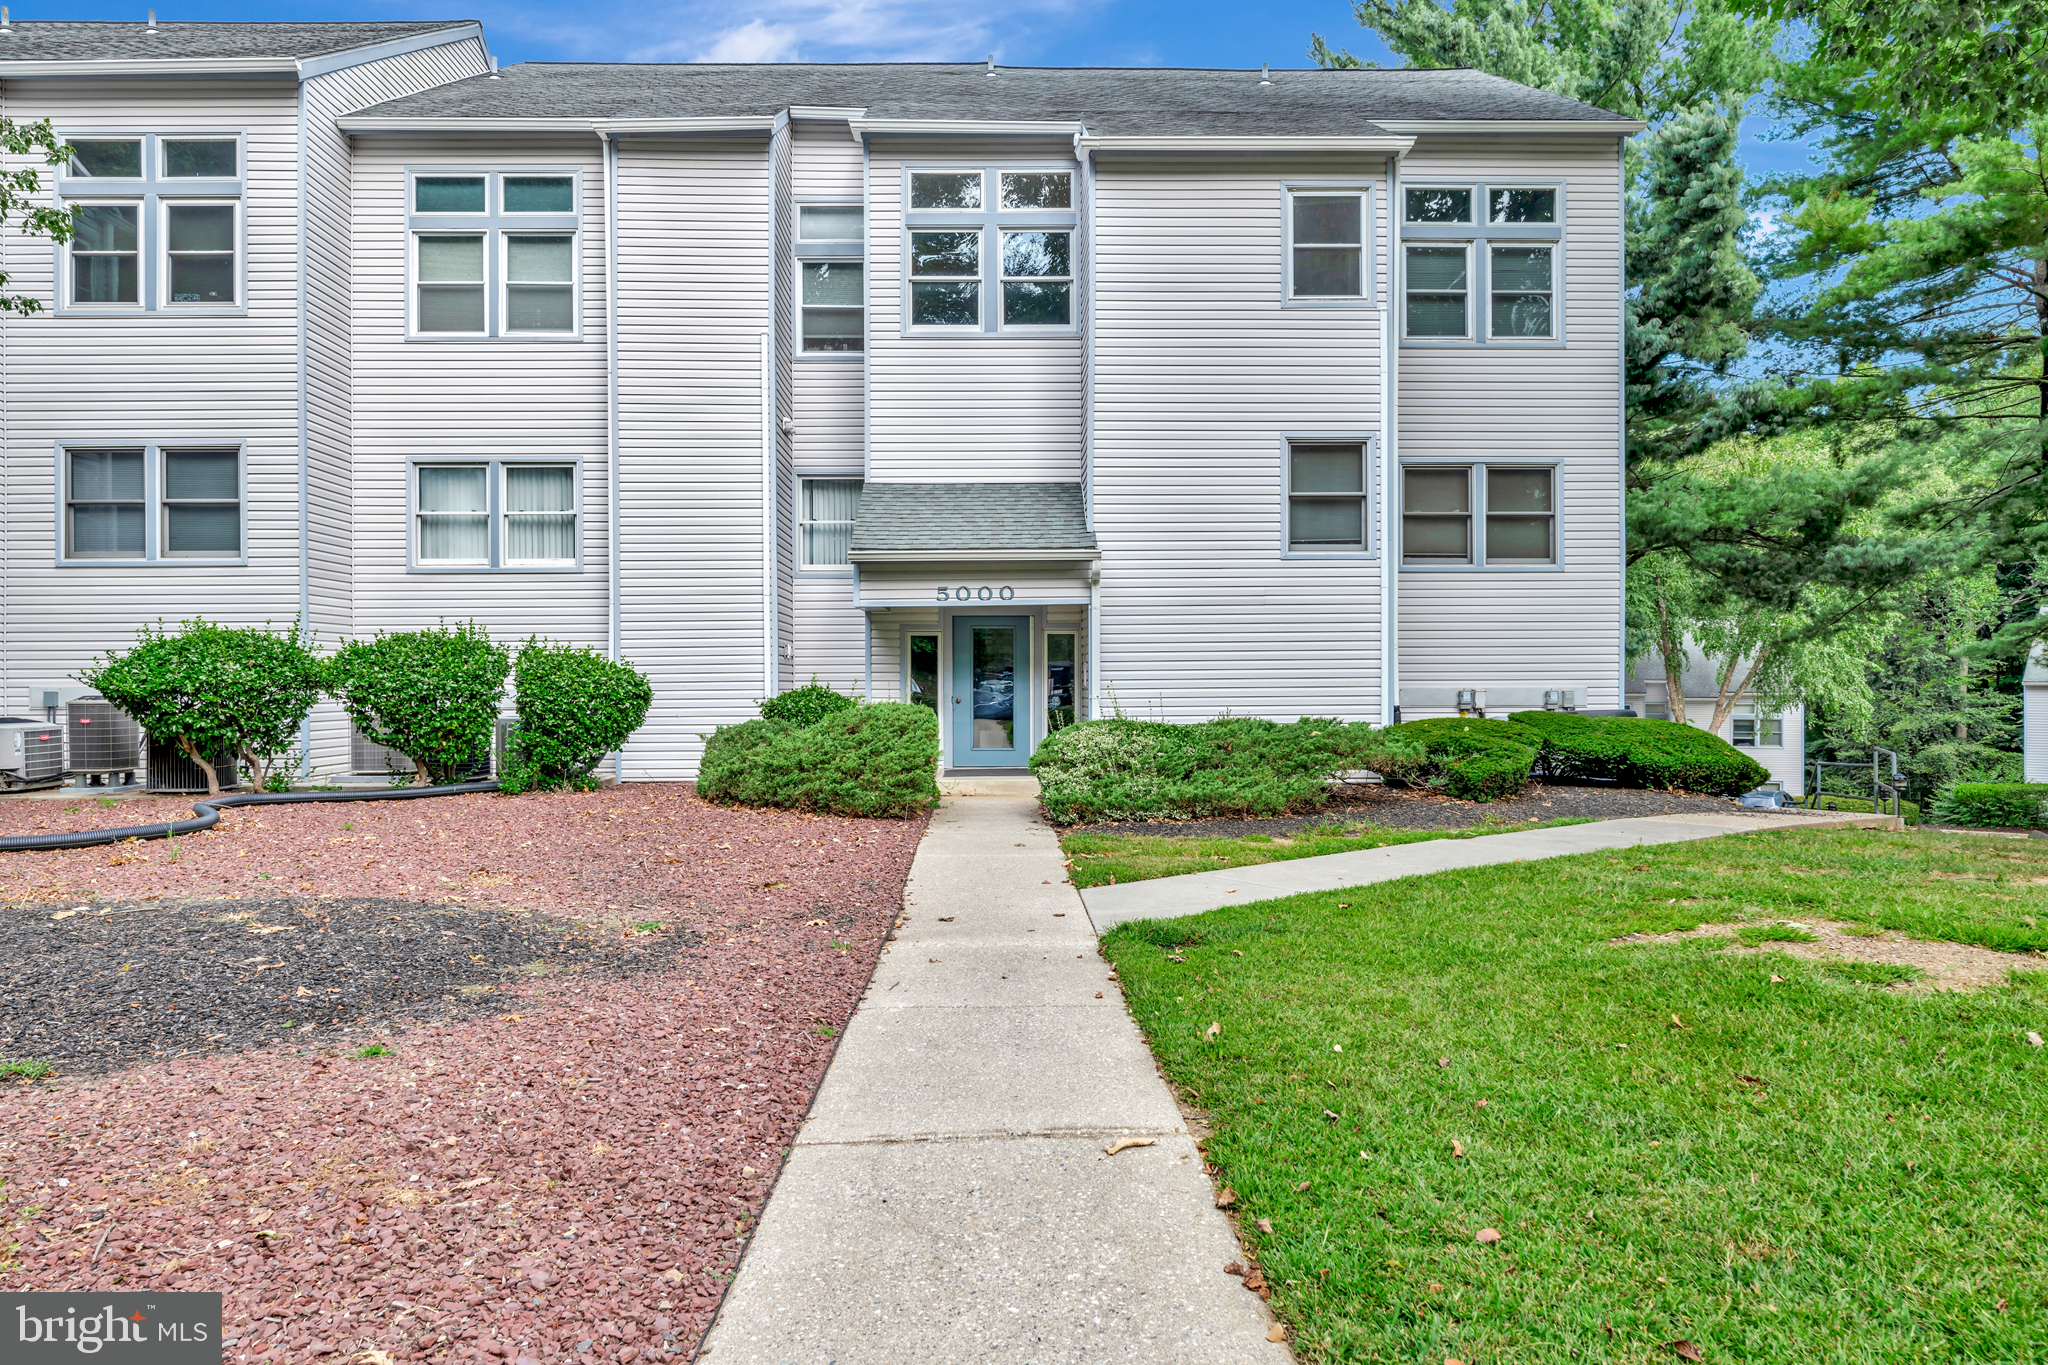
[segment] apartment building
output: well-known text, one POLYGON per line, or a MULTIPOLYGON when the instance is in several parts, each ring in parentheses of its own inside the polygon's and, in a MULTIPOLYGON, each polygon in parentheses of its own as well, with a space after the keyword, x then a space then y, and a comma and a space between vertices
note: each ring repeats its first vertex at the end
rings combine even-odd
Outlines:
MULTIPOLYGON (((520 65, 498 70, 476 23, 190 24, 21 23, 0 31, 0 113, 51 120, 75 151, 49 191, 83 212, 69 247, 10 233, 4 269, 47 310, 0 323, 4 448, 0 692, 22 706, 154 620, 307 621, 326 643, 453 619, 592 645, 650 674, 656 707, 618 763, 625 779, 690 776, 705 733, 805 680, 935 707, 949 768, 1020 766, 1048 730, 1087 716, 1325 715, 1379 721, 1456 712, 1461 691, 1492 709, 1622 706, 1622 142, 1639 124, 1471 70, 1187 70, 936 65, 520 65)), ((346 718, 323 709, 307 737, 317 772, 351 765, 346 718)))

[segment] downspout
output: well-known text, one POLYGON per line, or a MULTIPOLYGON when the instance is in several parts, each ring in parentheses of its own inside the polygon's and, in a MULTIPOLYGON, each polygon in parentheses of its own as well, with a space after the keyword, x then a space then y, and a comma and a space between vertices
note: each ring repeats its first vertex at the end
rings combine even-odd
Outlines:
POLYGON ((1381 724, 1392 724, 1399 721, 1398 686, 1398 602, 1400 549, 1398 431, 1398 346, 1395 300, 1401 284, 1397 276, 1399 257, 1396 209, 1399 193, 1399 156, 1387 158, 1387 191, 1385 197, 1386 286, 1381 305, 1381 457, 1380 464, 1382 612, 1381 631, 1381 724))
MULTIPOLYGON (((621 556, 620 541, 622 518, 621 514, 617 316, 617 251, 616 174, 617 145, 607 132, 599 129, 603 156, 605 239, 605 297, 608 513, 608 588, 607 653, 611 660, 620 661, 622 646, 621 556)), ((614 781, 623 782, 623 749, 614 754, 614 781)))
MULTIPOLYGON (((1095 400, 1096 392, 1094 315, 1096 191, 1092 148, 1079 155, 1083 181, 1083 237, 1084 269, 1082 279, 1083 407, 1083 476, 1085 525, 1092 535, 1096 530, 1093 478, 1095 463, 1095 400)), ((1088 696, 1087 720, 1100 719, 1101 562, 1099 558, 1088 566, 1089 595, 1086 672, 1088 696)), ((1077 151, 1081 137, 1076 135, 1077 151)))
POLYGON ((1627 457, 1626 319, 1627 315, 1625 137, 1617 139, 1617 189, 1618 221, 1622 224, 1618 252, 1617 395, 1618 443, 1618 605, 1617 711, 1626 707, 1627 645, 1626 614, 1627 525, 1626 516, 1627 487, 1626 483, 1627 457))
MULTIPOLYGON (((310 471, 308 383, 309 379, 308 345, 309 272, 306 197, 306 175, 308 120, 305 85, 302 79, 296 89, 297 142, 295 204, 297 265, 296 334, 296 415, 298 487, 298 568, 299 582, 298 605, 299 630, 304 633, 311 631, 310 590, 310 471)), ((301 775, 310 780, 312 773, 312 728, 310 712, 300 724, 301 775)))
POLYGON ((772 330, 759 336, 761 370, 762 532, 764 667, 763 698, 776 696, 777 677, 776 658, 777 648, 776 621, 777 569, 775 549, 776 500, 775 401, 773 335, 772 330))

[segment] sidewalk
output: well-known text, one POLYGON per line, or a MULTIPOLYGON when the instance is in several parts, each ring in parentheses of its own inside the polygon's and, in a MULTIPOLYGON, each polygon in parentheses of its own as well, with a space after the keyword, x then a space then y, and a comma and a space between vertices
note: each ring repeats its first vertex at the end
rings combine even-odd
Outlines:
POLYGON ((1239 1251, 1180 1115, 1097 952, 1094 931, 1066 875, 1054 831, 1039 821, 1032 796, 948 796, 918 852, 906 894, 906 922, 886 952, 819 1091, 704 1347, 710 1365, 907 1365, 911 1362, 1288 1362, 1287 1347, 1266 1341, 1270 1315, 1224 1268, 1239 1251), (1152 1137, 1156 1144, 1105 1157, 1104 1144, 1122 1136, 1152 1137))
POLYGON ((1080 893, 1097 934, 1129 920, 1180 917, 1234 904, 1344 888, 1448 870, 1777 829, 1806 828, 1895 828, 1895 817, 1871 815, 1669 815, 1614 820, 1461 839, 1446 839, 1262 864, 1089 889, 1080 893))

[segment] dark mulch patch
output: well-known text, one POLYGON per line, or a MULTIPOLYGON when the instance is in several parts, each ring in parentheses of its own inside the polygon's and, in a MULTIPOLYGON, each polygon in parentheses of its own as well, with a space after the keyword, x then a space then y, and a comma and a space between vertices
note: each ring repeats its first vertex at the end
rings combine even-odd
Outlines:
POLYGON ((1569 818, 1601 820, 1688 813, 1725 813, 1741 807, 1733 799, 1701 794, 1560 783, 1532 783, 1520 797, 1488 803, 1458 801, 1438 793, 1380 786, 1346 786, 1333 792, 1331 801, 1319 811, 1276 819, 1167 821, 1088 826, 1087 833, 1176 837, 1233 838, 1256 834, 1287 836, 1309 827, 1365 824, 1398 829, 1464 829, 1486 824, 1508 825, 1569 818))
POLYGON ((165 901, 72 907, 53 905, 0 908, 0 1056, 48 1060, 64 1074, 99 1072, 154 1058, 239 1050, 286 1038, 324 1042, 328 1033, 487 1015, 501 1009, 495 992, 523 974, 614 976, 669 966, 698 936, 677 928, 632 935, 532 914, 382 899, 245 898, 234 901, 165 901))

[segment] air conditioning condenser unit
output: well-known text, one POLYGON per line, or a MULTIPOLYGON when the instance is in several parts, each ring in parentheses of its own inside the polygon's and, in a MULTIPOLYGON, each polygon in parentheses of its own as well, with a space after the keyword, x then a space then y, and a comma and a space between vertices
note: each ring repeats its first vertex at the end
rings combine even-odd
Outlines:
POLYGON ((64 734, 61 726, 40 720, 20 717, 0 717, 0 790, 15 790, 58 785, 65 775, 64 734))

